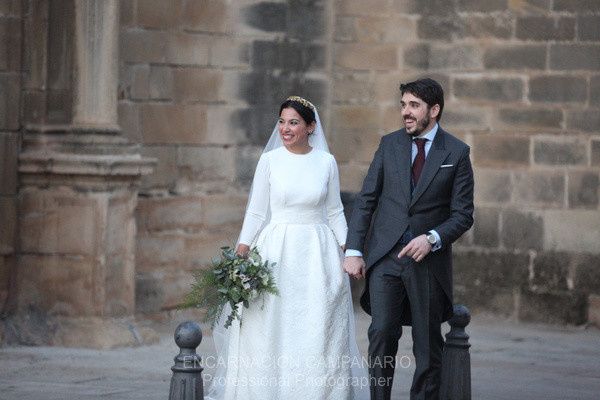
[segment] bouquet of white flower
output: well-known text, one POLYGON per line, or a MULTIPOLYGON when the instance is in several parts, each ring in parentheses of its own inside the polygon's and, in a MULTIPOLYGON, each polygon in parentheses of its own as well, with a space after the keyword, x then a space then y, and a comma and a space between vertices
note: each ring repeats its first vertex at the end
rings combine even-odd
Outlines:
POLYGON ((207 307, 205 321, 210 322, 212 326, 218 321, 226 304, 230 304, 232 310, 225 323, 227 329, 235 319, 241 319, 238 307, 240 303, 248 309, 250 301, 254 301, 265 294, 279 294, 271 270, 275 263, 263 262, 256 248, 252 248, 246 256, 238 256, 233 248, 223 246, 221 257, 213 259, 212 268, 196 271, 194 275, 195 281, 192 285, 192 290, 186 297, 183 307, 207 307))

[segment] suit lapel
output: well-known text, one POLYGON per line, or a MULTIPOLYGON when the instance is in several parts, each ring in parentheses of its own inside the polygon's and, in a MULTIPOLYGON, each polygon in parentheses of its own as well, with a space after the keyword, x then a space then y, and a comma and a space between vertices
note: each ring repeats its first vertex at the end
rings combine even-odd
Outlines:
POLYGON ((394 141, 396 148, 394 152, 396 154, 398 170, 400 175, 401 188, 406 198, 407 204, 409 204, 411 199, 411 158, 412 144, 410 136, 402 129, 397 136, 397 140, 394 141))
POLYGON ((428 154, 420 177, 418 183, 414 189, 410 206, 412 207, 430 184, 441 165, 451 152, 447 150, 446 151, 444 137, 445 133, 440 127, 437 132, 428 154))

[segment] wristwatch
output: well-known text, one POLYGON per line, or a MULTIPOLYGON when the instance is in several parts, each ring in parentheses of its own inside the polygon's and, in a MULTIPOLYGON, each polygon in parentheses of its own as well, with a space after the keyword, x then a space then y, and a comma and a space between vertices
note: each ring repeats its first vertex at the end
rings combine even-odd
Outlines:
POLYGON ((437 243, 437 239, 436 239, 435 235, 434 235, 430 232, 429 231, 426 235, 427 241, 433 246, 437 243))

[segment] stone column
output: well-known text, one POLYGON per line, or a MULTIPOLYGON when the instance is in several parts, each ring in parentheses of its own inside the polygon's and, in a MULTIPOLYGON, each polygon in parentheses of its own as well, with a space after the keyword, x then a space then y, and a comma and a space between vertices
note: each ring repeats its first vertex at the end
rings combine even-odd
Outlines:
POLYGON ((117 120, 118 52, 118 0, 66 0, 58 2, 25 0, 25 78, 22 152, 19 157, 19 258, 17 271, 16 310, 10 321, 13 342, 100 348, 138 344, 153 335, 137 328, 133 315, 135 308, 135 222, 134 217, 140 177, 152 171, 154 160, 141 157, 136 147, 121 136, 117 120))

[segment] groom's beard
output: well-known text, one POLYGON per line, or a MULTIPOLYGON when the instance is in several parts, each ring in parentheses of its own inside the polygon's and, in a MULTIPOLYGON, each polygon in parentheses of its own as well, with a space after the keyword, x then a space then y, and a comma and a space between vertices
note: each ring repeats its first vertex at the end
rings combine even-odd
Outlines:
POLYGON ((415 119, 416 123, 411 129, 407 128, 406 129, 408 134, 412 136, 418 136, 422 133, 424 132, 424 131, 430 123, 431 119, 427 114, 422 120, 415 119))

